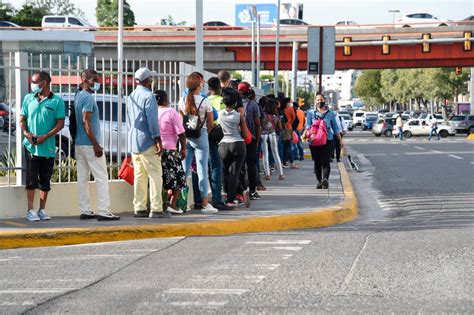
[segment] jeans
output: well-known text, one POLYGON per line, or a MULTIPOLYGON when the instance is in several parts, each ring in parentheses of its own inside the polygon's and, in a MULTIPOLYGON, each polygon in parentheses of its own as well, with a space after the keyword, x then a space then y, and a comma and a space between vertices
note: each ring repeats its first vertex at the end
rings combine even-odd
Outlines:
POLYGON ((242 166, 246 156, 246 147, 243 141, 228 143, 221 143, 219 146, 219 153, 224 165, 223 169, 224 179, 224 187, 227 194, 227 202, 232 203, 235 199, 236 194, 239 183, 238 178, 242 168, 242 166))
POLYGON ((437 127, 435 128, 431 128, 430 134, 428 140, 432 140, 431 139, 434 133, 435 136, 436 135, 438 140, 440 140, 440 137, 438 132, 437 131, 437 127))
POLYGON ((143 152, 139 153, 132 153, 132 159, 134 167, 134 198, 133 203, 134 207, 134 211, 142 211, 147 209, 148 195, 148 181, 150 181, 150 193, 151 197, 150 204, 150 212, 159 212, 163 211, 162 206, 162 171, 161 158, 156 153, 156 148, 154 144, 150 148, 143 152))
POLYGON ((303 160, 304 158, 304 149, 303 144, 301 140, 301 136, 303 132, 301 129, 301 131, 297 130, 298 131, 294 131, 297 133, 299 141, 296 144, 292 143, 292 150, 293 158, 296 160, 303 160))
POLYGON ((325 146, 310 146, 312 158, 314 162, 314 170, 318 183, 324 179, 329 179, 331 167, 330 166, 330 156, 334 149, 333 144, 333 140, 328 140, 325 146))
POLYGON ((186 148, 187 154, 184 165, 184 170, 187 178, 191 170, 191 164, 195 156, 196 158, 197 171, 199 182, 199 191, 202 198, 207 198, 208 194, 209 181, 208 176, 209 143, 208 138, 208 134, 206 129, 201 129, 200 136, 199 138, 188 138, 186 148))
POLYGON ((108 176, 106 164, 105 155, 96 158, 93 146, 75 146, 75 150, 77 163, 78 189, 79 197, 79 207, 82 214, 90 214, 92 211, 90 201, 88 182, 90 177, 91 172, 96 182, 97 198, 97 206, 98 212, 109 212, 110 202, 108 180, 108 176))
POLYGON ((288 141, 284 141, 284 163, 288 162, 293 163, 294 161, 293 154, 292 156, 291 148, 292 144, 290 140, 286 140, 288 141))
POLYGON ((402 127, 398 127, 399 137, 400 140, 403 140, 403 128, 402 127))
POLYGON ((274 157, 276 167, 280 175, 283 175, 283 171, 282 164, 277 151, 277 137, 275 133, 271 133, 273 134, 263 134, 262 136, 263 148, 263 163, 264 171, 266 176, 270 176, 269 157, 269 152, 268 147, 270 144, 271 151, 274 157))
POLYGON ((209 161, 211 173, 210 180, 212 195, 212 204, 222 204, 222 195, 221 191, 222 185, 221 180, 222 170, 222 166, 221 159, 219 155, 219 147, 217 143, 209 143, 209 161))
POLYGON ((282 132, 280 132, 280 135, 278 137, 278 150, 279 156, 283 164, 286 164, 287 162, 286 160, 285 162, 284 148, 284 144, 282 132))

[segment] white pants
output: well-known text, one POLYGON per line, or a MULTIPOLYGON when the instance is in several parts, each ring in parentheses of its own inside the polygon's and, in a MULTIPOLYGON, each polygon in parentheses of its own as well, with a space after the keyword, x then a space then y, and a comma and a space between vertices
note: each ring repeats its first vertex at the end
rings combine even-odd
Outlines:
POLYGON ((281 176, 282 174, 283 176, 283 170, 281 160, 279 156, 278 150, 277 137, 275 133, 270 133, 272 134, 263 134, 261 135, 262 139, 263 155, 263 163, 264 171, 266 176, 270 176, 269 157, 268 144, 268 140, 269 140, 272 153, 276 166, 277 169, 281 176))
POLYGON ((91 172, 96 182, 97 196, 98 213, 109 212, 110 201, 108 183, 108 176, 105 155, 100 158, 96 157, 92 146, 75 146, 76 157, 77 161, 78 183, 79 201, 79 205, 81 213, 92 213, 90 202, 88 182, 90 178, 90 174, 91 172))

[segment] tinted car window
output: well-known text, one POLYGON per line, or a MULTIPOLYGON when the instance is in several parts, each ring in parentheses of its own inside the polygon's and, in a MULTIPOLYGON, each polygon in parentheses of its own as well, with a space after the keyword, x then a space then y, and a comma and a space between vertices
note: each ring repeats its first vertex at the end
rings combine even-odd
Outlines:
POLYGON ((420 124, 420 122, 418 121, 413 121, 408 124, 411 126, 419 126, 420 124))
POLYGON ((50 23, 54 23, 55 22, 55 18, 49 17, 47 18, 45 18, 45 22, 50 23))
POLYGON ((450 120, 455 121, 464 121, 465 117, 466 116, 455 116, 450 120))
POLYGON ((470 121, 474 121, 474 116, 470 116, 469 119, 470 121))
POLYGON ((55 18, 54 22, 59 23, 65 23, 65 18, 63 17, 58 17, 56 18, 55 18))
POLYGON ((83 26, 81 22, 75 18, 68 18, 69 23, 73 25, 83 26))

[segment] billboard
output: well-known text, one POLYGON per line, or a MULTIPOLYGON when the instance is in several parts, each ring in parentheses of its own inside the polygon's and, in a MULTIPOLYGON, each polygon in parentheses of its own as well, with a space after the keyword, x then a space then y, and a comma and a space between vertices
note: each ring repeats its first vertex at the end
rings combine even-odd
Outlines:
POLYGON ((280 6, 280 19, 303 19, 303 4, 295 3, 282 3, 280 6))
POLYGON ((254 5, 256 6, 258 14, 260 14, 260 21, 262 26, 270 26, 276 24, 277 14, 277 4, 237 4, 235 7, 235 26, 251 26, 252 21, 251 14, 249 6, 254 5))

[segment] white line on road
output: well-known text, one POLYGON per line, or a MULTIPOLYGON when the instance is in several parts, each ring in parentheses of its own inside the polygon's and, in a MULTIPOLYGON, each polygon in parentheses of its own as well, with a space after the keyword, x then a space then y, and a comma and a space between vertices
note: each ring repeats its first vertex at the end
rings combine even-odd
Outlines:
POLYGON ((434 152, 435 151, 427 152, 420 152, 416 151, 418 152, 406 152, 405 155, 431 155, 435 153, 438 154, 473 154, 474 152, 474 151, 464 151, 446 152, 442 152, 438 151, 434 152))
POLYGON ((285 256, 284 254, 282 258, 285 260, 286 260, 292 257, 294 255, 292 254, 285 254, 285 256))
POLYGON ((240 268, 247 268, 245 269, 252 268, 260 268, 270 270, 276 270, 279 266, 280 268, 280 264, 241 264, 227 265, 224 264, 220 265, 212 266, 211 269, 221 269, 240 268))
POLYGON ((34 288, 36 289, 29 289, 9 290, 0 290, 0 294, 36 294, 57 293, 61 293, 69 291, 78 290, 75 288, 64 288, 58 289, 60 288, 42 289, 38 289, 34 288))
POLYGON ((295 247, 287 246, 285 247, 272 247, 273 249, 280 250, 294 251, 298 251, 302 249, 302 247, 295 247))
POLYGON ((443 152, 441 152, 436 150, 431 150, 431 152, 439 154, 443 152))
POLYGON ((188 301, 184 302, 172 302, 169 304, 173 306, 184 307, 188 306, 201 307, 220 307, 225 305, 229 302, 227 301, 221 301, 223 302, 213 301, 204 302, 194 301, 188 301))
POLYGON ((465 159, 461 157, 456 155, 447 155, 456 159, 461 159, 459 160, 465 159))
POLYGON ((244 243, 246 244, 265 245, 272 245, 270 244, 281 245, 283 244, 288 245, 292 244, 301 245, 307 245, 311 243, 313 241, 309 240, 278 240, 274 242, 269 241, 267 242, 263 241, 249 242, 244 243))
POLYGON ((420 150, 426 150, 424 148, 416 146, 413 147, 420 150))
POLYGON ((470 164, 474 165, 474 162, 470 162, 470 164))
POLYGON ((241 295, 250 291, 247 289, 216 289, 196 288, 173 288, 164 292, 164 293, 173 294, 190 294, 201 295, 205 294, 210 295, 241 295))

